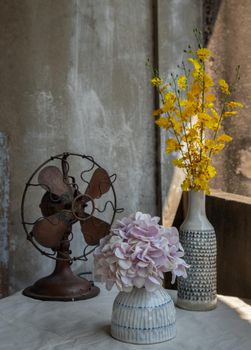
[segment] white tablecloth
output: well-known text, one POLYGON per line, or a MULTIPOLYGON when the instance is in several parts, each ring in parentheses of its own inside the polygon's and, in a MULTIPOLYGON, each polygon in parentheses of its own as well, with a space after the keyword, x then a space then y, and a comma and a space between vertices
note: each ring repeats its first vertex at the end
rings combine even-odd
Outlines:
MULTIPOLYGON (((0 301, 0 350, 86 350, 90 349, 95 350, 151 349, 160 350, 251 350, 251 306, 246 302, 234 297, 220 296, 217 309, 207 312, 194 312, 177 309, 177 338, 168 342, 152 345, 137 345, 122 343, 109 336, 109 329, 112 306, 117 291, 108 292, 102 287, 100 295, 95 298, 83 301, 71 302, 49 302, 34 300, 23 296, 21 292, 0 301)), ((170 291, 171 296, 175 299, 175 292, 170 291)))

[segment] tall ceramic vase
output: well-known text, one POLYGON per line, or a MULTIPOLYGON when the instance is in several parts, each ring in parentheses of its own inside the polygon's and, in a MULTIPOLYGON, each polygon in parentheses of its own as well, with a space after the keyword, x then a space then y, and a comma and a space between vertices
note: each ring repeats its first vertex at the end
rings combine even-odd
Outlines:
POLYGON ((216 257, 217 253, 216 246, 216 237, 214 229, 210 222, 207 219, 205 207, 205 193, 201 191, 190 191, 188 194, 188 210, 186 218, 180 228, 180 241, 184 249, 185 253, 184 259, 191 267, 187 270, 188 276, 185 280, 183 277, 178 278, 178 291, 177 306, 184 309, 196 311, 207 311, 215 308, 217 303, 216 286, 216 278, 217 274, 216 267, 216 257))
POLYGON ((175 312, 175 308, 172 299, 166 290, 161 287, 153 292, 149 292, 144 288, 135 288, 129 293, 119 292, 114 302, 113 307, 111 325, 111 335, 118 340, 129 343, 140 344, 150 344, 162 342, 169 340, 175 337, 176 333, 175 312))

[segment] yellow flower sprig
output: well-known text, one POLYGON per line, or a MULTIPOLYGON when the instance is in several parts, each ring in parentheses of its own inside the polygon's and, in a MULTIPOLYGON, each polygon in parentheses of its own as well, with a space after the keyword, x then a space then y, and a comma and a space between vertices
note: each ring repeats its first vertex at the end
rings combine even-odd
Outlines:
POLYGON ((206 71, 206 63, 212 55, 210 50, 199 45, 197 51, 193 53, 189 45, 189 54, 193 54, 193 57, 188 57, 188 62, 192 65, 192 69, 188 70, 184 62, 182 62, 182 74, 175 76, 171 73, 171 82, 165 82, 160 78, 156 71, 151 81, 152 85, 156 88, 159 94, 161 103, 161 107, 152 113, 157 118, 156 123, 159 127, 167 131, 169 136, 166 142, 166 153, 170 153, 177 152, 178 158, 173 160, 173 164, 185 171, 185 179, 182 184, 182 189, 185 191, 192 190, 209 192, 209 183, 210 179, 216 176, 216 170, 212 164, 212 156, 218 153, 224 148, 226 144, 232 140, 232 137, 224 133, 219 134, 224 118, 238 114, 238 109, 244 107, 240 102, 231 100, 231 95, 239 78, 239 68, 237 66, 235 83, 229 85, 224 79, 220 79, 216 85, 212 78, 206 71), (214 93, 214 88, 218 86, 222 95, 222 100, 216 108, 216 97, 214 93))

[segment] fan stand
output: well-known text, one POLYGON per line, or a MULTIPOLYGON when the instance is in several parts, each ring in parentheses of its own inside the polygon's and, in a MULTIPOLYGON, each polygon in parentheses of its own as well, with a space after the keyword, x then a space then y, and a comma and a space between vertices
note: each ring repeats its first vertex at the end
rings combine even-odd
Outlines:
POLYGON ((68 235, 61 241, 59 249, 57 255, 56 265, 53 273, 39 280, 33 285, 24 289, 23 294, 28 297, 41 300, 50 301, 74 301, 88 299, 94 297, 100 293, 100 289, 87 280, 83 278, 76 276, 72 271, 70 267, 70 260, 66 261, 69 257, 70 251, 69 249, 70 245, 68 235))

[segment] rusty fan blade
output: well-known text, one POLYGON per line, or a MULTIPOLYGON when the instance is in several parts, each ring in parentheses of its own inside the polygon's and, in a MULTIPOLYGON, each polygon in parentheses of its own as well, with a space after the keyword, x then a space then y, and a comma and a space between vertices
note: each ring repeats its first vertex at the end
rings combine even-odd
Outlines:
POLYGON ((81 229, 82 232, 84 236, 85 240, 88 245, 96 245, 99 243, 100 239, 109 234, 110 228, 110 224, 100 219, 93 216, 91 216, 91 217, 84 221, 80 221, 81 229))
POLYGON ((43 216, 46 217, 50 216, 61 211, 62 210, 66 209, 67 210, 71 208, 72 198, 70 194, 66 193, 59 197, 47 191, 43 196, 40 205, 39 205, 43 216))
POLYGON ((38 182, 41 186, 43 188, 47 191, 48 191, 58 196, 60 196, 66 193, 71 193, 71 189, 69 185, 65 183, 62 172, 61 172, 59 168, 55 166, 46 166, 46 167, 42 169, 39 173, 38 178, 38 182))
POLYGON ((111 181, 109 176, 107 172, 102 168, 97 168, 94 172, 92 176, 88 186, 85 192, 85 194, 89 196, 94 199, 96 198, 100 198, 104 193, 108 192, 111 186, 111 181))
POLYGON ((32 232, 37 242, 41 245, 48 248, 58 248, 63 237, 69 229, 71 225, 70 221, 74 219, 71 213, 65 212, 61 212, 53 215, 38 221, 34 224, 32 232))

